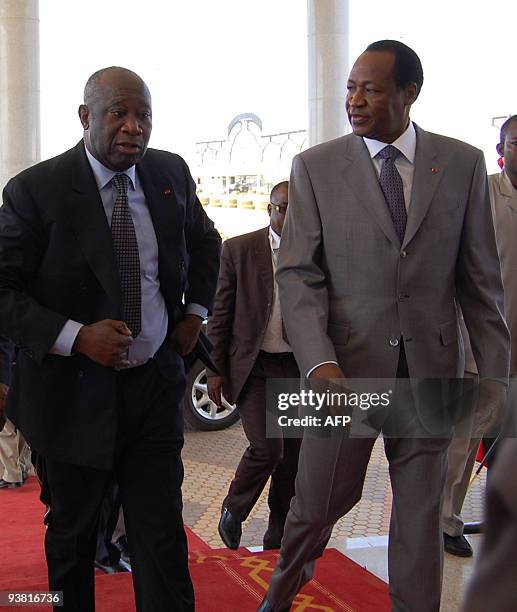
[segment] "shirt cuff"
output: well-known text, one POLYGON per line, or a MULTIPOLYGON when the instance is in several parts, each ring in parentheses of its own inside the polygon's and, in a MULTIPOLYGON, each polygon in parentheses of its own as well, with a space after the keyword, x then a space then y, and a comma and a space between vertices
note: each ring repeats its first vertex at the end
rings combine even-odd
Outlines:
POLYGON ((208 312, 207 308, 195 303, 191 303, 186 306, 185 314, 193 314, 199 316, 203 320, 207 319, 208 312))
POLYGON ((72 320, 68 320, 65 324, 55 341, 54 345, 50 348, 49 353, 50 354, 65 356, 71 356, 74 343, 77 336, 80 330, 83 326, 83 324, 76 322, 72 320))
POLYGON ((339 364, 335 361, 324 361, 326 362, 322 362, 314 366, 310 369, 306 375, 307 380, 308 379, 313 371, 322 365, 327 364, 333 364, 337 365, 339 364))

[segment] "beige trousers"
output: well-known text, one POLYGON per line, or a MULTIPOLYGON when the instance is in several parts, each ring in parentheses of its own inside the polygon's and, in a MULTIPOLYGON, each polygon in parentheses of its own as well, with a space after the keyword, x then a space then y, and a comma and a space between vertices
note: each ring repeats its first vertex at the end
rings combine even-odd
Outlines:
POLYGON ((30 450, 21 433, 8 418, 4 427, 0 434, 0 478, 8 482, 22 482, 23 478, 22 473, 29 471, 31 467, 30 458, 30 450))

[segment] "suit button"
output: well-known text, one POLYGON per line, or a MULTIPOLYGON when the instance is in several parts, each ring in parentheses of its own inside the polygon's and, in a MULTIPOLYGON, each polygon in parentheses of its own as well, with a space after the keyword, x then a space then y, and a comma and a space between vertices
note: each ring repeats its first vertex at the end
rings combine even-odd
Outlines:
POLYGON ((407 252, 404 250, 403 249, 400 253, 400 257, 402 258, 406 258, 407 256, 407 252))
POLYGON ((84 377, 85 373, 84 370, 79 370, 78 373, 78 377, 84 377))
POLYGON ((397 347, 399 344, 399 339, 397 338, 391 338, 389 341, 390 346, 395 347, 397 347))

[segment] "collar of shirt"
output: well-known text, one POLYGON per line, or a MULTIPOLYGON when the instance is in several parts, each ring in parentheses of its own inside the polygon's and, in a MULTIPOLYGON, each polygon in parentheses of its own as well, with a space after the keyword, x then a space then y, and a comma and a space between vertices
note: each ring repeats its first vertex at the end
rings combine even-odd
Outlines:
MULTIPOLYGON (((414 162, 416 147, 416 132, 413 123, 410 121, 406 130, 391 144, 399 150, 412 165, 414 162)), ((365 143, 372 159, 384 148, 389 144, 373 139, 362 137, 365 143)))
MULTIPOLYGON (((106 167, 93 156, 88 150, 85 145, 85 151, 94 175, 97 186, 100 192, 111 181, 116 174, 122 174, 106 167)), ((135 164, 122 173, 127 175, 130 180, 130 185, 134 191, 135 187, 136 175, 135 164)))
POLYGON ((269 229, 269 238, 272 251, 273 250, 278 249, 280 246, 281 238, 270 226, 269 229))

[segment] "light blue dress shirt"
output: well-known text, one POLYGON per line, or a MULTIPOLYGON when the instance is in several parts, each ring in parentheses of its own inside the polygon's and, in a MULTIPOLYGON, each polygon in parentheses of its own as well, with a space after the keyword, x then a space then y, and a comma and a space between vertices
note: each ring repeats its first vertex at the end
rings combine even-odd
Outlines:
MULTIPOLYGON (((147 205, 145 196, 135 165, 123 172, 129 177, 128 198, 129 207, 134 224, 139 251, 141 273, 142 325, 141 331, 130 346, 128 356, 130 367, 141 365, 154 355, 165 340, 168 326, 168 315, 158 276, 158 245, 149 209, 147 205)), ((85 146, 87 158, 92 168, 109 225, 110 225, 117 192, 111 181, 116 172, 107 168, 91 155, 85 146)), ((82 324, 69 319, 58 336, 49 353, 65 356, 71 356, 74 342, 82 324)), ((186 310, 187 314, 195 314, 204 319, 207 315, 207 309, 197 304, 188 304, 186 310)))

